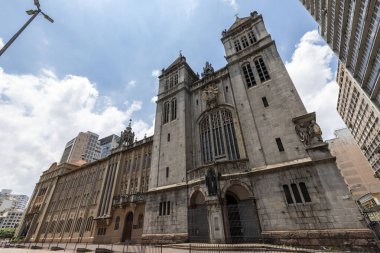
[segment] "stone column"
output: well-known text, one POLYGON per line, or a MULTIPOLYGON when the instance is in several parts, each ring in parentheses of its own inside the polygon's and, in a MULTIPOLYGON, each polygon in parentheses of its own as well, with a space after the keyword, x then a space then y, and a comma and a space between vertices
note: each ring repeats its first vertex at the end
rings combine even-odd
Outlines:
POLYGON ((207 197, 206 198, 206 202, 208 209, 208 215, 209 231, 210 243, 225 243, 225 236, 223 220, 222 206, 221 205, 218 196, 209 196, 207 197))

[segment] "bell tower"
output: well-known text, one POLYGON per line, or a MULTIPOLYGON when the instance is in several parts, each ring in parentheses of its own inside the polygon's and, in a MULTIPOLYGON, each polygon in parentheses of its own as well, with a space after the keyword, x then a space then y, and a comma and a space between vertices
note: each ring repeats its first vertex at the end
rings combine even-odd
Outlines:
POLYGON ((191 156, 190 152, 191 148, 191 141, 190 116, 190 85, 199 78, 197 76, 186 62, 186 58, 180 53, 179 57, 166 69, 162 69, 162 73, 159 77, 159 88, 156 111, 154 142, 152 161, 152 168, 150 180, 150 188, 160 187, 184 182, 186 177, 186 168, 191 162, 191 156))
POLYGON ((191 167, 192 161, 192 152, 191 105, 191 95, 190 90, 193 83, 200 78, 198 77, 186 62, 186 58, 180 53, 179 57, 166 69, 162 69, 162 73, 159 77, 159 88, 156 109, 155 127, 149 185, 149 191, 150 193, 146 202, 145 213, 144 231, 143 240, 162 240, 162 236, 172 235, 177 238, 171 241, 184 241, 187 237, 187 217, 187 204, 186 175, 187 169, 191 167))
POLYGON ((306 110, 276 48, 275 42, 267 31, 262 16, 253 10, 248 17, 237 18, 230 28, 223 31, 221 40, 225 49, 225 57, 228 62, 227 66, 236 103, 236 108, 242 129, 243 139, 252 141, 253 146, 248 142, 246 147, 249 160, 252 167, 264 166, 307 157, 307 155, 294 130, 293 118, 306 114, 306 110))

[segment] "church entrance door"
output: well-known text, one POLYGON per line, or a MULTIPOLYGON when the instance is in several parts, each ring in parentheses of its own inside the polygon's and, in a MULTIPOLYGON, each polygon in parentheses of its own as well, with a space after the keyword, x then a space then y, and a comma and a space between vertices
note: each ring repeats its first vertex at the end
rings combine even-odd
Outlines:
POLYGON ((209 234, 208 211, 207 206, 205 203, 205 199, 203 194, 199 190, 192 195, 190 201, 190 205, 188 210, 189 220, 189 225, 188 223, 189 231, 189 238, 190 242, 209 242, 209 234))
POLYGON ((228 218, 230 237, 230 241, 233 243, 237 243, 242 242, 243 236, 243 231, 241 223, 239 207, 238 203, 238 199, 231 193, 227 193, 226 196, 226 202, 227 206, 228 218))
POLYGON ((130 212, 126 215, 125 220, 123 234, 122 239, 123 243, 125 241, 130 241, 132 236, 133 220, 133 214, 134 213, 130 212))
POLYGON ((246 189, 240 185, 233 185, 226 191, 225 198, 225 209, 225 218, 227 221, 225 225, 226 237, 226 241, 232 243, 242 243, 255 242, 260 236, 260 225, 257 213, 256 205, 254 199, 251 197, 246 189))

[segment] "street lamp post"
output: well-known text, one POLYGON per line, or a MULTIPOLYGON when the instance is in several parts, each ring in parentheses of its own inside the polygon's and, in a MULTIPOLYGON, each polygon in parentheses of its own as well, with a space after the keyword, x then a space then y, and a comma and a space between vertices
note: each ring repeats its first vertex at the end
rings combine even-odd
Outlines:
POLYGON ((34 3, 37 8, 37 10, 30 10, 26 11, 27 14, 32 16, 29 19, 14 36, 8 41, 0 51, 0 57, 8 48, 17 38, 25 29, 34 19, 37 15, 41 13, 44 17, 46 19, 50 22, 52 23, 55 21, 51 18, 40 9, 40 5, 39 0, 34 0, 34 3))

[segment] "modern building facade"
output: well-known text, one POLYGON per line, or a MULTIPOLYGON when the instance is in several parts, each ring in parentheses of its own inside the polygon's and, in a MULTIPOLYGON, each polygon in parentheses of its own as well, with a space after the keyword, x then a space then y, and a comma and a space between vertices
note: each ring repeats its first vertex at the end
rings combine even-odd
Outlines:
POLYGON ((299 0, 315 19, 319 25, 320 33, 340 60, 337 81, 340 87, 340 93, 338 105, 338 110, 342 117, 348 127, 375 171, 379 170, 380 162, 379 158, 380 152, 379 143, 380 137, 379 132, 380 88, 380 37, 379 33, 380 21, 380 0, 304 0, 299 0), (353 104, 356 101, 364 106, 363 110, 363 115, 357 112, 353 104), (376 120, 373 122, 369 122, 368 128, 364 123, 357 122, 354 116, 363 117, 364 120, 376 120), (376 126, 369 137, 364 130, 368 131, 374 124, 376 126), (373 150, 369 150, 371 145, 373 150))
POLYGON ((83 160, 87 162, 91 162, 96 160, 100 158, 101 147, 99 141, 98 142, 99 135, 96 134, 89 131, 85 132, 87 133, 80 132, 77 137, 76 137, 67 143, 64 150, 60 163, 69 162, 75 162, 81 160, 83 160))
POLYGON ((328 144, 322 141, 321 132, 313 113, 307 113, 279 55, 274 42, 266 29, 261 15, 253 11, 248 17, 238 18, 230 28, 222 32, 222 42, 226 52, 227 66, 215 71, 210 63, 206 63, 201 78, 193 71, 182 54, 167 68, 163 70, 159 80, 159 85, 154 136, 136 142, 130 125, 121 135, 118 147, 112 150, 110 155, 97 161, 81 165, 67 163, 55 164, 41 176, 18 234, 26 237, 28 241, 81 242, 123 242, 127 240, 164 243, 189 242, 233 243, 254 241, 260 238, 270 238, 274 243, 313 245, 318 246, 330 243, 367 247, 371 245, 373 236, 364 224, 362 218, 328 149, 328 144))
POLYGON ((357 200, 365 195, 369 194, 373 196, 380 196, 380 181, 376 178, 374 176, 372 168, 358 146, 355 140, 350 133, 349 129, 345 128, 346 129, 340 129, 335 131, 336 138, 327 141, 331 154, 336 157, 337 165, 349 189, 355 200, 357 200))
POLYGON ((111 150, 117 147, 120 139, 120 137, 114 134, 109 136, 108 136, 99 140, 101 151, 100 158, 102 158, 106 157, 111 154, 111 150))
POLYGON ((19 210, 23 210, 25 209, 29 199, 28 196, 24 195, 12 194, 12 190, 8 189, 3 189, 0 193, 0 214, 5 212, 8 211, 19 210))
POLYGON ((21 220, 23 213, 23 211, 19 210, 16 210, 12 211, 8 211, 4 213, 0 217, 0 228, 17 228, 21 220))
POLYGON ((310 13, 318 23, 320 28, 320 33, 336 54, 341 62, 352 75, 360 87, 367 95, 373 104, 380 108, 380 82, 379 78, 380 68, 380 38, 379 34, 380 20, 380 0, 363 0, 359 1, 353 0, 299 0, 310 13))
POLYGON ((380 125, 379 121, 380 117, 380 111, 378 107, 373 104, 368 96, 358 85, 349 71, 340 63, 338 71, 337 81, 340 87, 337 110, 346 124, 352 135, 356 141, 362 152, 377 175, 379 174, 380 166, 380 125))

